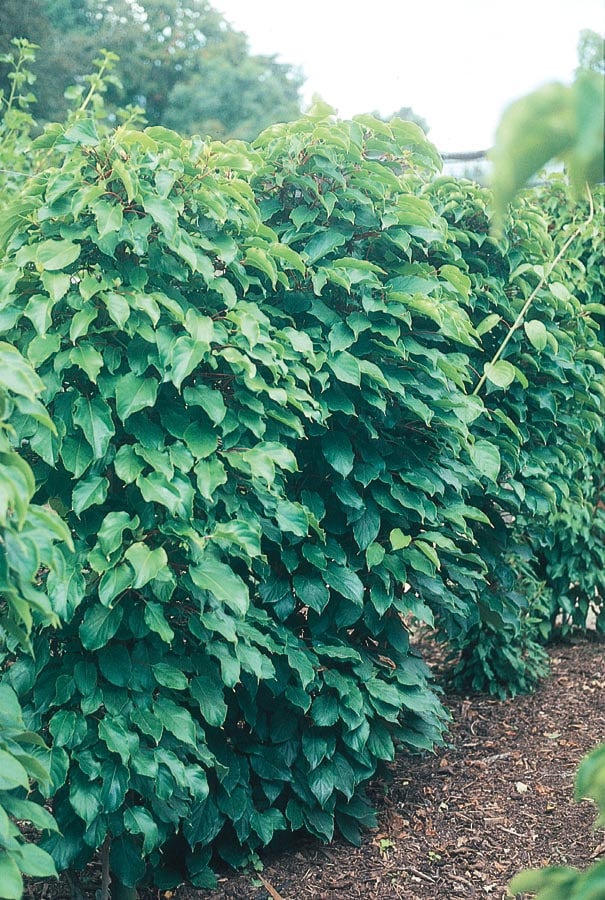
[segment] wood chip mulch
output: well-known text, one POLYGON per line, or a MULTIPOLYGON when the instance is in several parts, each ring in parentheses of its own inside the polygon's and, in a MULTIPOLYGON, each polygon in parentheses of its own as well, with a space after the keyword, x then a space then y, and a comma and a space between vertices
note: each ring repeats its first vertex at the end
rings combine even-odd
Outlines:
MULTIPOLYGON (((552 674, 535 693, 503 702, 484 696, 446 698, 452 715, 450 745, 424 757, 400 756, 390 767, 390 780, 372 784, 372 798, 379 811, 379 829, 367 833, 360 849, 338 841, 326 847, 309 839, 279 854, 266 854, 262 872, 222 873, 217 891, 198 890, 184 885, 175 892, 146 892, 145 900, 388 900, 449 900, 453 898, 506 900, 506 885, 515 873, 526 867, 566 864, 584 868, 605 853, 605 833, 592 830, 596 812, 593 803, 573 801, 574 775, 581 756, 605 739, 605 638, 578 639, 551 649, 552 674)), ((68 897, 57 885, 46 884, 44 895, 39 884, 30 888, 29 899, 68 897)))

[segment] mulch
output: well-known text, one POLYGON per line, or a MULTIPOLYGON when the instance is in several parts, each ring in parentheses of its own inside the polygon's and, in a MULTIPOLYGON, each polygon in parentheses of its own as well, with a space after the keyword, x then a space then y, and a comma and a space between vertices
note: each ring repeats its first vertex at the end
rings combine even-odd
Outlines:
MULTIPOLYGON (((308 838, 284 852, 264 854, 262 872, 222 873, 217 890, 197 890, 186 885, 173 892, 147 892, 145 900, 379 900, 449 900, 453 898, 505 900, 507 882, 522 868, 550 865, 571 865, 584 868, 605 853, 604 831, 594 831, 595 807, 590 801, 573 801, 574 775, 582 756, 605 738, 605 638, 576 639, 551 649, 551 675, 535 693, 502 702, 486 696, 449 696, 446 701, 453 716, 448 746, 424 756, 401 755, 389 768, 389 777, 371 785, 371 796, 379 812, 379 828, 367 832, 359 849, 338 840, 326 847, 308 838)), ((31 887, 26 897, 53 900, 70 896, 66 884, 38 884, 31 887)))

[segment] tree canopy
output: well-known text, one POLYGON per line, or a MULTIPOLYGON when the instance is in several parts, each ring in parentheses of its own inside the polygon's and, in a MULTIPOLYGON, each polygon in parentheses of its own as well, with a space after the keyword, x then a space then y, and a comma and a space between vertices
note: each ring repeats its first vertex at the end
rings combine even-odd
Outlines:
MULTIPOLYGON (((149 124, 163 124, 186 133, 211 133, 214 137, 252 139, 267 125, 295 118, 299 113, 302 76, 293 66, 279 62, 275 57, 252 54, 245 34, 236 30, 205 0, 32 0, 26 5, 16 0, 6 0, 0 11, 0 52, 7 52, 12 37, 26 37, 42 47, 36 67, 38 101, 35 113, 38 120, 55 121, 64 117, 66 103, 63 92, 72 84, 77 84, 92 70, 94 58, 103 47, 121 57, 116 70, 122 87, 113 89, 107 100, 113 107, 131 105, 142 107, 149 124)), ((0 71, 0 88, 8 88, 7 73, 0 71)))

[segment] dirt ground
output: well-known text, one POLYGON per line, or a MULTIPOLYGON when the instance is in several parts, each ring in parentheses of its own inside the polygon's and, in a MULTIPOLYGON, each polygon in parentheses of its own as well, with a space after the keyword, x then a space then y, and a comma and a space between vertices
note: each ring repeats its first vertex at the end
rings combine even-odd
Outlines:
MULTIPOLYGON (((400 756, 390 768, 390 781, 372 784, 372 797, 379 811, 379 829, 367 833, 360 849, 338 841, 326 847, 307 839, 285 853, 265 855, 263 872, 222 874, 217 891, 197 890, 184 886, 173 892, 148 892, 145 900, 381 900, 443 900, 480 898, 505 899, 507 881, 523 867, 566 864, 583 868, 605 853, 605 833, 592 831, 596 808, 589 801, 573 801, 573 775, 582 756, 605 737, 605 640, 577 640, 551 649, 552 673, 536 693, 503 702, 483 696, 450 696, 447 701, 452 713, 451 745, 425 757, 400 756)), ((29 888, 29 900, 57 900, 69 897, 68 884, 38 884, 29 888)))

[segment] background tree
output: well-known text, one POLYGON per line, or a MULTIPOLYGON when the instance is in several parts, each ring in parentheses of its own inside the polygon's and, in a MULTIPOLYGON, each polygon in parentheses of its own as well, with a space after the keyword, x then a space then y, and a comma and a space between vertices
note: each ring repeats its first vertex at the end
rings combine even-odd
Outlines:
MULTIPOLYGON (((15 36, 26 37, 43 47, 36 66, 38 103, 34 113, 39 120, 54 121, 62 118, 67 104, 63 95, 69 85, 80 82, 102 47, 117 53, 121 59, 117 72, 123 87, 108 96, 108 104, 142 106, 149 124, 163 124, 183 132, 197 132, 223 138, 253 139, 263 128, 275 122, 289 120, 299 115, 302 77, 293 67, 277 62, 276 57, 251 54, 246 35, 234 29, 206 0, 144 0, 136 3, 124 0, 35 0, 20 10, 15 0, 8 0, 7 8, 0 13, 2 40, 6 45, 15 36)), ((6 74, 0 73, 0 87, 7 86, 6 74)))
POLYGON ((603 36, 591 30, 587 29, 581 32, 578 47, 579 70, 585 69, 593 71, 601 75, 605 75, 605 41, 603 36))

